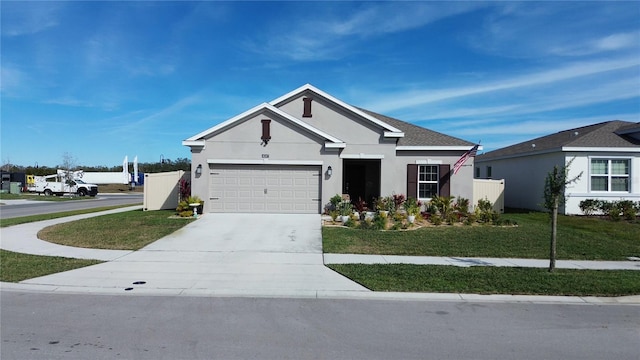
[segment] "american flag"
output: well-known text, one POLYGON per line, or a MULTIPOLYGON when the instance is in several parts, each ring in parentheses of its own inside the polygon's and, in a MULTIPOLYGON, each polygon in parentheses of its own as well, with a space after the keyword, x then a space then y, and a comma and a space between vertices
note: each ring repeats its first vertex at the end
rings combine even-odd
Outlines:
POLYGON ((463 165, 467 160, 470 157, 475 157, 477 153, 479 145, 480 144, 477 144, 472 148, 463 154, 461 158, 454 164, 454 173, 455 175, 458 171, 463 165))

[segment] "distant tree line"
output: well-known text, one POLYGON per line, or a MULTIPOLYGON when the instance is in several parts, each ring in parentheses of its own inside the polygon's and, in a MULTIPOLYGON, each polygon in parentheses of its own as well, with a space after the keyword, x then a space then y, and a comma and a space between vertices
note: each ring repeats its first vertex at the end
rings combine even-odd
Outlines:
MULTIPOLYGON (((159 162, 149 163, 138 163, 138 171, 141 173, 155 173, 182 170, 188 172, 191 170, 191 160, 187 158, 178 158, 174 160, 168 159, 163 159, 159 162)), ((66 169, 65 163, 55 167, 41 166, 25 166, 17 165, 7 162, 1 166, 2 171, 24 173, 32 175, 42 176, 55 174, 58 169, 66 169)), ((84 166, 76 165, 69 169, 73 171, 80 170, 87 172, 122 172, 122 164, 114 166, 84 166)), ((129 163, 129 172, 133 173, 133 164, 129 163)))

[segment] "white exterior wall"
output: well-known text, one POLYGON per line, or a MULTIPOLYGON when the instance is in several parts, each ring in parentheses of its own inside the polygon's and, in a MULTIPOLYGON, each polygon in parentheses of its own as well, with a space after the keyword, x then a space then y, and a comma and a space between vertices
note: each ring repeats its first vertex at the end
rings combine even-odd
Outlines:
POLYGON ((578 204, 584 199, 593 199, 616 201, 622 199, 636 201, 640 201, 640 158, 637 154, 618 152, 558 152, 505 159, 481 161, 475 165, 481 168, 481 174, 485 175, 487 166, 492 166, 492 179, 506 179, 505 194, 505 207, 524 208, 544 211, 543 205, 544 199, 544 185, 547 174, 553 170, 554 165, 562 166, 572 162, 569 168, 568 179, 572 179, 582 173, 578 181, 567 186, 565 194, 566 198, 565 206, 559 210, 565 214, 582 214, 578 204), (590 192, 590 162, 591 158, 618 158, 631 159, 630 178, 631 193, 621 192, 590 192))
POLYGON ((611 201, 625 200, 640 201, 640 156, 634 154, 610 152, 595 152, 593 153, 566 153, 566 162, 573 160, 569 169, 569 180, 582 173, 580 179, 573 184, 567 187, 566 194, 565 214, 583 214, 579 207, 580 202, 587 199, 593 199, 611 201), (592 158, 604 158, 611 159, 616 158, 627 159, 631 159, 630 170, 630 193, 624 192, 594 192, 590 191, 590 164, 592 158))
POLYGON ((486 166, 492 166, 492 179, 504 179, 506 183, 505 186, 505 207, 530 209, 537 210, 544 210, 544 185, 547 174, 552 170, 555 165, 563 167, 565 159, 564 154, 557 152, 552 153, 541 154, 523 157, 483 161, 477 161, 476 166, 481 167, 481 174, 486 174, 486 166))

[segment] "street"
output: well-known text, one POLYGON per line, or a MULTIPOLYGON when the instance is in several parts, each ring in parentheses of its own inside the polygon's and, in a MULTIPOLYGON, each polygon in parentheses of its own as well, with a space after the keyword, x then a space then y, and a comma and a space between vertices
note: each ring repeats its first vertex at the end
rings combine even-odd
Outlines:
POLYGON ((587 305, 467 302, 302 299, 127 296, 27 293, 4 290, 1 294, 2 359, 76 359, 99 358, 145 359, 509 359, 637 359, 640 352, 640 307, 631 305, 587 305))
POLYGON ((0 206, 0 218, 5 219, 26 216, 53 213, 60 212, 121 205, 129 205, 142 204, 143 200, 143 194, 137 194, 132 194, 120 195, 100 194, 94 198, 80 200, 70 201, 23 201, 9 205, 4 205, 0 206))

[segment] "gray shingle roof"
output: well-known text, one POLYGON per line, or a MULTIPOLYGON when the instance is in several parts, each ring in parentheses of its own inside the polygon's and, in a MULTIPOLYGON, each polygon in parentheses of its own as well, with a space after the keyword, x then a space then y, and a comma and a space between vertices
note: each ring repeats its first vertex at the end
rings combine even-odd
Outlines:
POLYGON ((623 121, 615 120, 567 130, 553 134, 537 138, 486 153, 478 156, 476 160, 488 160, 501 157, 540 153, 552 150, 559 150, 564 147, 607 147, 611 148, 622 147, 640 147, 640 141, 626 135, 620 135, 616 133, 623 129, 629 130, 640 126, 640 123, 635 123, 623 121))
POLYGON ((434 131, 406 122, 370 111, 359 107, 358 109, 375 118, 403 131, 405 135, 403 138, 399 138, 397 145, 400 146, 473 146, 473 143, 457 138, 434 131))

